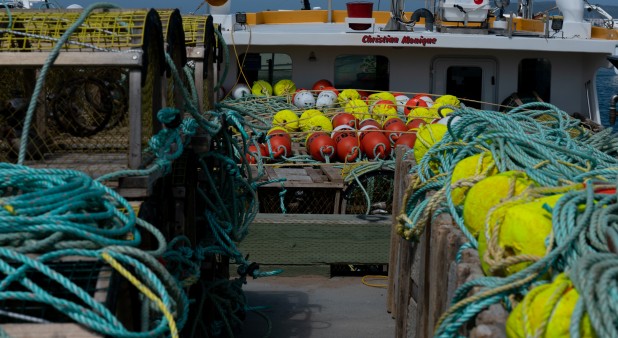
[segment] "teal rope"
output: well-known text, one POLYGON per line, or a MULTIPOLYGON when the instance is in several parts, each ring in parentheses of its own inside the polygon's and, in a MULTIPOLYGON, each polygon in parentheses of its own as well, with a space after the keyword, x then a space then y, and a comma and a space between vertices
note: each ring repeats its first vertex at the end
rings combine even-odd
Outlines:
MULTIPOLYGON (((476 240, 464 225, 460 210, 455 207, 452 201, 450 184, 455 166, 464 158, 486 151, 490 151, 499 171, 513 170, 524 171, 533 180, 542 186, 559 186, 568 181, 582 182, 589 174, 579 168, 588 168, 597 173, 601 170, 610 170, 618 165, 616 158, 594 146, 586 143, 592 137, 578 125, 578 121, 568 117, 566 113, 551 105, 543 103, 531 103, 512 110, 506 114, 467 108, 457 110, 453 115, 460 118, 457 123, 452 124, 453 119, 448 120, 448 131, 439 143, 431 147, 413 170, 418 173, 421 182, 426 184, 431 180, 436 181, 432 188, 440 189, 444 186, 447 205, 454 220, 470 242, 476 248, 476 240), (438 163, 438 172, 433 171, 431 163, 438 163), (546 121, 538 121, 534 119, 542 116, 550 118, 546 121), (577 131, 579 135, 571 136, 570 131, 577 131), (544 163, 540 167, 534 168, 540 163, 544 163), (563 163, 574 164, 569 167, 563 163), (443 177, 434 177, 442 173, 443 177)), ((413 230, 428 204, 419 202, 425 198, 425 189, 418 194, 414 194, 405 207, 406 215, 415 222, 403 224, 406 229, 413 230)))
POLYGON ((588 314, 595 333, 598 337, 613 337, 618 336, 618 307, 615 300, 618 296, 618 285, 616 282, 618 275, 618 255, 614 253, 593 253, 582 257, 574 266, 573 269, 568 275, 573 282, 580 296, 571 320, 570 333, 571 337, 580 338, 580 326, 584 313, 588 314))
MULTIPOLYGON (((71 170, 45 169, 35 169, 7 163, 0 163, 0 191, 13 192, 0 198, 0 245, 15 245, 21 253, 36 252, 49 248, 58 247, 62 242, 71 241, 72 245, 84 248, 98 248, 109 245, 122 245, 137 246, 142 238, 136 228, 136 217, 129 203, 116 192, 108 187, 92 179, 83 173, 71 170), (118 209, 119 208, 126 209, 126 214, 118 209)), ((148 230, 159 232, 153 227, 148 230)))
MULTIPOLYGON (((0 282, 0 299, 12 299, 27 302, 38 302, 51 305, 85 327, 99 333, 116 337, 127 337, 136 338, 158 336, 168 331, 167 321, 161 314, 161 319, 154 329, 144 332, 132 332, 125 329, 108 309, 96 301, 87 293, 65 277, 46 266, 45 262, 54 260, 64 256, 78 256, 99 258, 103 250, 77 250, 73 249, 54 251, 42 255, 34 259, 4 247, 0 247, 0 271, 8 276, 0 282), (82 301, 83 305, 55 297, 36 285, 24 275, 27 269, 34 269, 57 282, 82 301), (27 291, 8 291, 7 288, 13 283, 20 283, 27 291), (7 263, 10 262, 18 262, 22 265, 18 269, 7 263)), ((131 266, 139 277, 156 293, 160 296, 165 306, 177 312, 178 326, 182 327, 186 320, 186 309, 176 308, 174 304, 189 303, 185 300, 174 301, 161 282, 143 263, 136 259, 116 252, 109 249, 104 250, 120 262, 131 266)))
POLYGON ((86 8, 74 23, 66 30, 57 43, 53 47, 39 73, 24 121, 20 143, 20 146, 18 158, 18 164, 23 164, 26 156, 29 133, 37 103, 38 98, 43 87, 46 76, 49 69, 56 59, 63 45, 78 27, 80 27, 93 10, 98 9, 104 9, 117 8, 116 5, 108 3, 94 3, 86 8))
MULTIPOLYGON (((563 271, 571 269, 578 269, 578 262, 582 259, 589 256, 608 252, 606 244, 595 248, 588 243, 594 242, 594 237, 607 228, 612 227, 618 217, 617 194, 607 195, 595 194, 593 184, 589 184, 585 190, 568 192, 557 202, 552 211, 552 220, 555 238, 555 247, 548 255, 524 269, 514 274, 504 278, 496 277, 484 277, 466 283, 457 289, 453 301, 453 305, 466 297, 473 288, 481 286, 481 292, 501 287, 505 287, 502 292, 492 295, 488 295, 451 313, 436 330, 436 337, 455 337, 460 327, 464 325, 486 307, 499 301, 510 294, 522 293, 550 269, 557 271, 563 271), (518 282, 534 274, 538 277, 533 280, 518 286, 518 282), (582 211, 581 205, 585 206, 582 211)), ((586 268, 580 267, 581 273, 570 274, 582 296, 587 297, 586 291, 591 287, 592 281, 582 281, 586 279, 599 280, 581 270, 586 268)), ((580 304, 575 315, 581 314, 582 309, 580 304)), ((605 268, 612 275, 614 270, 605 268)), ((596 329, 599 324, 592 324, 596 329)), ((590 311, 588 304, 586 310, 590 311)))

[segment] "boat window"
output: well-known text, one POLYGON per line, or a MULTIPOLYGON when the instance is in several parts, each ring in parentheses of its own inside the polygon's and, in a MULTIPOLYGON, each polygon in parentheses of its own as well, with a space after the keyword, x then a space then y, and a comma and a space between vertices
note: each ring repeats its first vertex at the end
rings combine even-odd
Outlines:
POLYGON ((520 61, 518 72, 518 87, 517 92, 520 97, 529 97, 533 98, 537 96, 546 102, 550 102, 551 76, 551 65, 548 59, 536 58, 534 59, 524 59, 520 61))
POLYGON ((389 60, 385 56, 377 55, 338 55, 335 61, 334 80, 334 84, 336 88, 350 88, 368 90, 386 91, 389 90, 389 60))
POLYGON ((483 90, 483 71, 481 67, 463 66, 452 66, 447 69, 447 74, 446 93, 466 100, 465 102, 466 106, 475 107, 473 108, 481 109, 481 105, 483 90))
POLYGON ((247 53, 239 55, 239 72, 238 76, 241 82, 246 82, 250 84, 257 80, 264 80, 272 84, 273 84, 282 79, 292 79, 292 61, 290 55, 279 53, 247 53))

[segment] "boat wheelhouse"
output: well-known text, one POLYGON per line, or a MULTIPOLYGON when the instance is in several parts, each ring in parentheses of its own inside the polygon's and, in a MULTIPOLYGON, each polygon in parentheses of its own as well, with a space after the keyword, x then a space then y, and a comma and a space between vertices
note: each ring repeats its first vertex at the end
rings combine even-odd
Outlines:
POLYGON ((607 57, 615 53, 618 43, 618 30, 604 27, 595 27, 581 18, 583 1, 557 0, 562 17, 543 15, 536 19, 505 14, 503 9, 492 10, 488 0, 460 1, 455 4, 447 1, 408 13, 403 12, 403 1, 394 1, 391 13, 374 11, 369 18, 350 18, 344 10, 269 11, 254 13, 221 13, 217 7, 212 7, 215 21, 221 23, 222 33, 229 47, 231 70, 224 86, 228 91, 238 82, 250 83, 258 78, 273 83, 281 79, 292 79, 298 88, 310 88, 316 80, 325 79, 332 81, 335 87, 410 93, 452 94, 463 99, 466 105, 482 109, 498 110, 498 104, 510 102, 512 98, 540 100, 551 103, 572 114, 577 113, 598 123, 601 119, 595 77, 598 69, 610 67, 607 57), (350 25, 367 25, 367 30, 353 30, 350 25))

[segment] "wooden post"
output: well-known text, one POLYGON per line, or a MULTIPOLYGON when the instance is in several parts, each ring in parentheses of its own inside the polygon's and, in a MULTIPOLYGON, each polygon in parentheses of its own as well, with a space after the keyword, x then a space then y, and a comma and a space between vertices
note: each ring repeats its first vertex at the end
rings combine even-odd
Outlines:
MULTIPOLYGON (((396 313, 395 304, 395 291, 398 285, 395 277, 399 275, 398 268, 398 258, 400 257, 399 248, 399 242, 401 238, 396 232, 397 223, 396 219, 400 211, 403 197, 405 191, 405 187, 402 183, 409 169, 403 166, 407 165, 403 161, 403 155, 408 148, 403 146, 400 146, 395 149, 395 155, 396 163, 394 177, 392 211, 392 222, 390 246, 388 273, 387 308, 387 311, 395 317, 396 313)), ((345 206, 342 207, 345 211, 345 206)))
POLYGON ((129 169, 137 169, 140 167, 142 159, 142 128, 141 85, 141 69, 137 68, 131 68, 129 75, 129 124, 130 128, 129 145, 129 157, 128 161, 129 169))
POLYGON ((434 328, 442 314, 446 311, 450 303, 449 294, 449 284, 454 284, 449 278, 457 278, 450 273, 452 265, 455 261, 457 253, 460 247, 466 240, 462 232, 457 228, 449 214, 442 214, 434 219, 431 226, 432 230, 432 234, 429 258, 429 267, 428 271, 429 279, 428 288, 429 298, 428 325, 428 335, 432 333, 434 328))

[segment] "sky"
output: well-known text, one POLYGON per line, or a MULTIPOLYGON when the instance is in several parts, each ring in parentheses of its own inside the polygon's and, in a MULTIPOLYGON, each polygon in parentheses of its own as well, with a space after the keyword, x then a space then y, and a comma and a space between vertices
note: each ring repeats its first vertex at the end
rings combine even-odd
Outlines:
MULTIPOLYGON (((203 1, 199 0, 122 0, 115 1, 109 0, 105 2, 117 4, 121 7, 128 8, 179 8, 182 13, 194 13, 203 1)), ((300 9, 302 6, 302 0, 232 0, 232 12, 244 11, 247 12, 253 12, 257 10, 276 9, 300 9)), ((50 0, 50 2, 57 3, 61 6, 65 7, 71 4, 79 4, 85 7, 93 3, 102 2, 94 0, 50 0)), ((405 10, 412 11, 418 8, 427 7, 425 0, 405 0, 405 10)), ((390 10, 391 0, 373 0, 375 10, 390 10)), ((618 5, 617 0, 592 0, 588 3, 602 5, 618 5)), ((327 0, 310 0, 311 6, 326 9, 328 2, 327 0)), ((337 0, 332 0, 334 9, 345 9, 345 1, 337 0)), ((204 5, 195 13, 202 14, 207 14, 207 6, 204 5)), ((511 3, 517 3, 517 0, 511 0, 511 3)))

